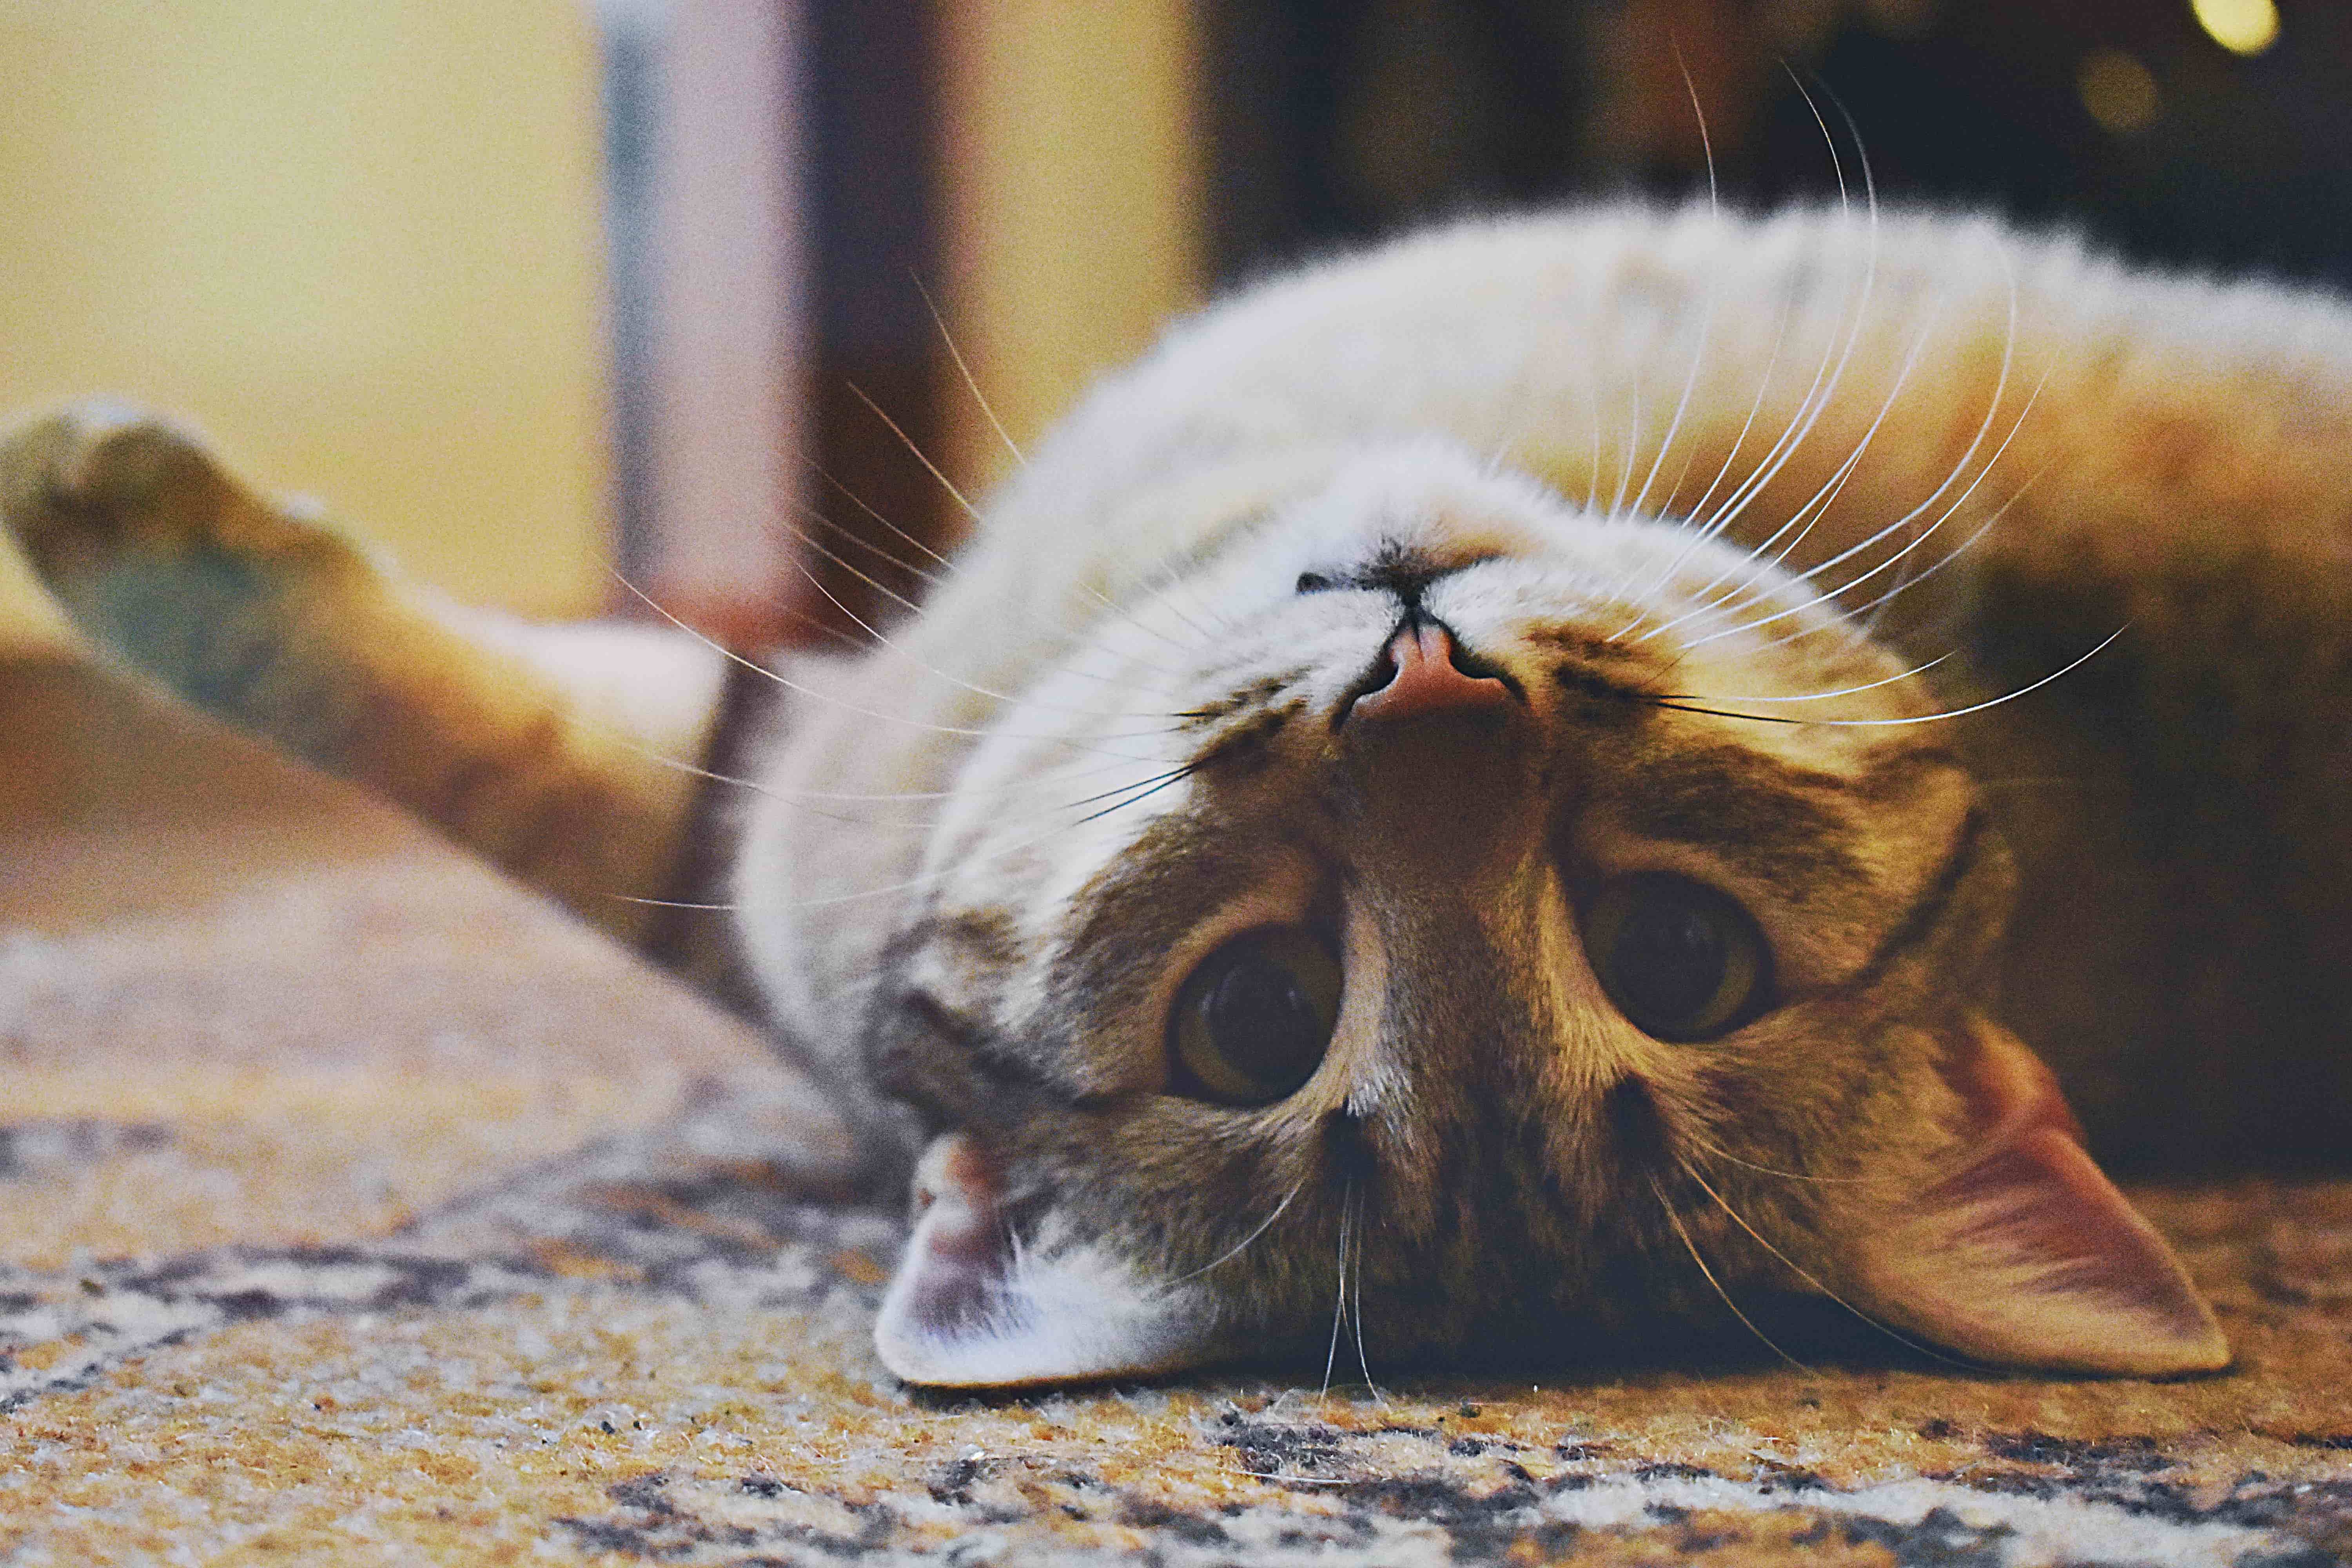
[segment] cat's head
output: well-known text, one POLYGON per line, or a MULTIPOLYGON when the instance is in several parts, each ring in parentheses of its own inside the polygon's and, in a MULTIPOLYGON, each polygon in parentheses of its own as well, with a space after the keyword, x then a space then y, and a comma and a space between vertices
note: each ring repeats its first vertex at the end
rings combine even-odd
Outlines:
POLYGON ((1926 683, 1843 619, 1811 584, 1681 526, 1599 520, 1539 486, 1433 446, 1359 455, 1301 495, 1233 525, 1096 627, 974 747, 929 855, 933 893, 892 949, 872 1006, 872 1065, 937 1131, 918 1180, 918 1222, 877 1330, 885 1361, 918 1383, 1002 1384, 1165 1369, 1245 1353, 1325 1352, 1335 1333, 1375 1364, 1518 1346, 1558 1354, 1611 1326, 1710 1313, 1759 1289, 1823 1290, 1906 1334, 1987 1362, 2146 1374, 2218 1366, 2228 1348, 2177 1262, 2090 1163, 2046 1071, 1983 1011, 2012 873, 1941 732, 1926 683))

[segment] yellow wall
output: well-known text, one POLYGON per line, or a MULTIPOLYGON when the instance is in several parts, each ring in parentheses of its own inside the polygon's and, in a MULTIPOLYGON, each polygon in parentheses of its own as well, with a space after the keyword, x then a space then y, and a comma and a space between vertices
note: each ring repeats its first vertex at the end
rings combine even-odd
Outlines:
MULTIPOLYGON (((584 0, 0 0, 0 413, 94 389, 121 393, 193 417, 247 474, 272 488, 310 492, 390 547, 410 571, 467 599, 549 614, 582 614, 605 596, 598 100, 594 40, 584 0)), ((0 619, 25 594, 18 574, 0 565, 0 619)))
MULTIPOLYGON (((993 409, 1017 441, 1031 439, 1097 376, 1148 347, 1169 316, 1197 301, 1201 285, 1200 154, 1192 110, 1197 45, 1190 0, 960 0, 946 8, 944 132, 949 310, 958 343, 993 409)), ((1013 461, 950 366, 943 392, 954 470, 977 480, 1002 475, 1013 461)))

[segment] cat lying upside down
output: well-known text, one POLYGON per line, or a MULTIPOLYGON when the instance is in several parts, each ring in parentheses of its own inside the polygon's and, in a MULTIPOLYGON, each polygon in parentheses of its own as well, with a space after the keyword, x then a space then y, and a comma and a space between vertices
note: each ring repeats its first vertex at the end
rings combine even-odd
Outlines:
MULTIPOLYGON (((1985 1363, 2138 1375, 2220 1368, 2231 1351, 2179 1263, 2085 1154, 2086 1142, 2142 1166, 2342 1157, 2347 1117, 2347 595, 2352 585, 2352 313, 2319 297, 2136 274, 1981 222, 1805 212, 1763 220, 1624 209, 1449 228, 1273 281, 1206 312, 1092 395, 1005 485, 921 614, 866 657, 779 661, 774 732, 749 765, 729 901, 777 1028, 861 1121, 879 1170, 912 1171, 918 1220, 876 1329, 883 1360, 915 1383, 987 1386, 1166 1370, 1246 1353, 1325 1357, 1347 1321, 1352 1360, 1552 1356, 1628 1325, 1707 1317, 1759 1289, 1824 1292, 1907 1337, 1985 1363)), ((0 470, 8 521, 49 584, 99 640, 205 705, 394 795, 625 936, 668 886, 693 781, 650 760, 628 726, 685 757, 712 708, 719 655, 692 644, 588 670, 562 638, 437 608, 318 522, 256 499, 173 427, 91 406, 20 428, 0 470)))

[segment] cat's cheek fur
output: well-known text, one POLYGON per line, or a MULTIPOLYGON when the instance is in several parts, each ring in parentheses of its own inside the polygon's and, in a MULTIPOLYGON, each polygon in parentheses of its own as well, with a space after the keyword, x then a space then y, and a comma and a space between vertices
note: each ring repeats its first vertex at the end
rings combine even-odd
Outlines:
POLYGON ((1226 1353, 1213 1299, 1198 1287, 1150 1283, 1101 1244, 1064 1234, 1049 1216, 1034 1235, 1015 1237, 1001 1209, 1002 1191, 993 1162, 975 1138, 961 1131, 936 1138, 922 1158, 915 1181, 916 1224, 881 1307, 875 1331, 876 1349, 888 1370, 913 1384, 955 1387, 1002 1387, 1165 1373, 1226 1353))
POLYGON ((1941 1179, 1909 1201, 1852 1227, 1845 1263, 1846 1286, 1857 1307, 1940 1345, 1991 1363, 2106 1374, 2156 1376, 2219 1370, 2230 1362, 2231 1350, 2210 1310, 2166 1242, 2089 1160, 2080 1130, 2046 1066, 1999 1026, 1977 1017, 1943 1069, 1969 1117, 1941 1179))

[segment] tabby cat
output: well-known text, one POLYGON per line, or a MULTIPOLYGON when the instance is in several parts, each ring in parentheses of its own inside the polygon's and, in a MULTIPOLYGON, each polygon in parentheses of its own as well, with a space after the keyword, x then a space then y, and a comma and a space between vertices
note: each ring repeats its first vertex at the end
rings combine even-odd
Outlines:
MULTIPOLYGON (((2352 311, 2291 289, 2145 275, 1982 220, 1823 210, 1759 218, 1629 207, 1452 226, 1269 281, 1205 312, 1093 393, 1004 485, 920 612, 865 656, 779 660, 762 736, 728 774, 735 932, 782 1038, 839 1092, 885 1176, 912 1177, 917 1220, 876 1329, 882 1359, 914 1383, 994 1386, 1163 1371, 1246 1354, 1401 1363, 1564 1354, 1786 1291, 1832 1298, 1894 1333, 1980 1363, 2147 1376, 2221 1367, 2231 1352, 2180 1264, 2084 1152, 2145 1169, 2330 1158, 2347 1146, 2352 835, 2335 810, 2352 756, 2352 311)), ((646 658, 459 614, 410 590, 319 520, 256 498, 173 426, 95 405, 20 426, 0 459, 5 516, 47 584, 99 642, 204 705, 394 796, 624 936, 642 940, 688 854, 696 757, 719 702, 721 656, 677 634, 646 658)))

